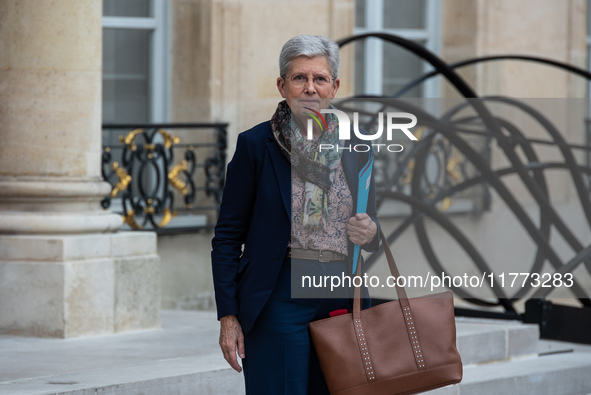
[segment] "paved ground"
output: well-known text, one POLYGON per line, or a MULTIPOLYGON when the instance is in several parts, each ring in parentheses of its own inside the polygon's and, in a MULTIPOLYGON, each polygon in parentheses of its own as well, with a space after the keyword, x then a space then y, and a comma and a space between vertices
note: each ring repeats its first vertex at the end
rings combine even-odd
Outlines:
MULTIPOLYGON (((212 390, 203 390, 199 393, 228 393, 237 394, 242 393, 242 375, 230 371, 222 357, 217 344, 219 325, 213 312, 163 311, 162 316, 162 329, 135 332, 99 337, 71 339, 47 339, 0 336, 0 394, 48 394, 52 393, 85 394, 84 388, 97 388, 120 385, 120 392, 109 392, 125 394, 125 383, 149 382, 159 378, 163 381, 183 377, 187 386, 201 385, 212 390), (227 390, 220 392, 220 380, 227 390)), ((577 351, 591 354, 591 347, 559 342, 541 341, 539 347, 540 353, 577 351)))
MULTIPOLYGON (((87 388, 91 384, 95 386, 107 385, 119 382, 123 383, 131 381, 130 375, 136 376, 133 380, 138 381, 151 378, 155 375, 177 375, 186 374, 187 368, 205 371, 226 370, 227 366, 217 345, 219 325, 213 312, 197 312, 163 311, 162 316, 162 329, 133 332, 100 337, 69 339, 53 339, 25 338, 0 336, 0 394, 41 394, 71 391, 77 388, 87 388), (144 369, 137 368, 144 365, 144 369)), ((237 378, 243 378, 236 373, 237 378)))

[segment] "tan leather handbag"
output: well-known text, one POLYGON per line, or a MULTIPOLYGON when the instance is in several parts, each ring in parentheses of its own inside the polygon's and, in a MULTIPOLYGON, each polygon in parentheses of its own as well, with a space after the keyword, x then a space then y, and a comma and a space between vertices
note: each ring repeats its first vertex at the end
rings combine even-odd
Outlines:
MULTIPOLYGON (((353 312, 312 322, 309 326, 310 335, 317 352, 320 364, 331 395, 379 395, 412 394, 460 382, 462 378, 462 362, 456 347, 456 334, 453 303, 453 295, 451 291, 428 296, 408 299, 404 287, 396 287, 398 299, 361 311, 361 290, 358 286, 355 291, 353 312)), ((383 245, 392 275, 398 278, 399 273, 383 233, 381 234, 383 245)), ((361 265, 358 265, 357 275, 361 275, 361 265)))

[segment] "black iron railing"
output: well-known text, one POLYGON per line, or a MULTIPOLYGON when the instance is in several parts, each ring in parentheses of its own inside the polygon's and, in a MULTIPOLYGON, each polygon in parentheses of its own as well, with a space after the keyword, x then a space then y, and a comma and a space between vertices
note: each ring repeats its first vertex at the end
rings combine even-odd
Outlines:
POLYGON ((218 214, 225 173, 228 123, 192 123, 185 124, 103 124, 103 141, 102 172, 104 179, 112 185, 112 192, 102 200, 103 207, 122 214, 127 227, 138 230, 155 230, 159 233, 186 232, 211 228, 218 214))

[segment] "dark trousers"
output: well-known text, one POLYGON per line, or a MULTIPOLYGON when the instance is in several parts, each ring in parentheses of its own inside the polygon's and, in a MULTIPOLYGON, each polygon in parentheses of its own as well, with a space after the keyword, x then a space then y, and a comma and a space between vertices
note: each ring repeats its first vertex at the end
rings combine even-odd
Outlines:
MULTIPOLYGON (((329 392, 319 366, 318 360, 308 334, 308 322, 328 317, 331 311, 339 309, 350 309, 350 299, 306 298, 291 298, 291 276, 290 263, 287 259, 282 268, 274 290, 251 331, 245 334, 245 357, 242 361, 247 395, 328 395, 329 392)), ((313 271, 318 274, 332 272, 336 269, 346 270, 346 262, 337 262, 321 263, 294 259, 291 265, 314 265, 313 271)))

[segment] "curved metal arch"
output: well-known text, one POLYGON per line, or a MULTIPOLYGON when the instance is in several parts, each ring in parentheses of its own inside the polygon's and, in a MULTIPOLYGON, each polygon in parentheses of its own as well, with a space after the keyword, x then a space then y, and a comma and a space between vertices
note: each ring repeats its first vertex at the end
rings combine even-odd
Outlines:
MULTIPOLYGON (((484 258, 480 255, 478 251, 466 237, 446 216, 431 205, 419 200, 414 199, 410 196, 399 192, 389 191, 382 193, 386 198, 403 202, 408 204, 418 213, 423 215, 412 215, 394 232, 386 239, 390 245, 401 233, 405 228, 427 216, 447 231, 449 235, 455 239, 465 250, 469 256, 477 265, 483 273, 491 272, 484 258)), ((460 288, 454 287, 457 295, 476 304, 484 306, 494 306, 501 305, 510 311, 514 311, 509 299, 502 289, 498 287, 494 287, 491 289, 497 298, 497 303, 487 302, 473 296, 468 292, 460 288)), ((443 266, 438 259, 428 256, 434 251, 430 248, 426 251, 427 258, 434 269, 440 274, 444 271, 443 266)), ((376 259, 370 260, 368 258, 367 265, 373 263, 376 259)), ((426 234, 421 236, 426 240, 426 234)), ((380 253, 384 250, 380 247, 380 253)))
MULTIPOLYGON (((402 110, 411 112, 414 114, 426 124, 434 127, 452 143, 480 171, 484 178, 499 194, 537 245, 541 252, 547 256, 554 266, 558 268, 563 266, 562 262, 552 247, 548 245, 546 235, 539 229, 535 225, 512 194, 500 180, 495 176, 495 172, 485 163, 478 153, 473 150, 461 137, 457 136, 450 124, 433 117, 419 108, 403 101, 399 101, 397 104, 402 110)), ((521 170, 527 173, 528 169, 519 161, 518 166, 513 165, 512 169, 513 173, 517 173, 521 170)), ((441 267, 441 264, 434 257, 434 255, 430 255, 430 264, 434 267, 441 267)), ((577 293, 582 295, 586 293, 577 284, 573 288, 577 293)), ((420 205, 420 200, 415 195, 415 201, 420 205)), ((581 300, 583 304, 588 305, 587 300, 581 300)), ((426 241, 426 237, 421 240, 424 244, 426 241)), ((380 100, 377 97, 372 100, 380 100)), ((504 135, 506 140, 510 139, 504 135)))
MULTIPOLYGON (((541 57, 518 55, 497 55, 493 56, 477 57, 458 62, 447 64, 453 70, 475 64, 492 61, 508 60, 527 61, 551 66, 565 70, 576 75, 578 75, 588 80, 591 80, 591 73, 586 70, 565 63, 550 59, 541 57)), ((409 83, 394 94, 393 97, 400 97, 406 93, 427 80, 440 74, 439 70, 435 70, 427 73, 409 83)))
MULTIPOLYGON (((543 127, 543 129, 549 134, 556 146, 558 146, 564 159, 565 163, 570 171, 571 177, 577 191, 579 200, 581 202, 587 221, 591 226, 591 203, 587 198, 587 189, 584 184, 582 175, 571 151, 567 147, 566 142, 553 124, 545 117, 541 113, 524 103, 511 98, 501 97, 484 97, 483 101, 499 102, 513 106, 519 109, 530 116, 543 127)), ((584 247, 558 214, 554 208, 550 203, 548 193, 538 189, 536 193, 532 193, 532 188, 530 192, 546 216, 548 215, 552 223, 574 250, 581 251, 584 247)), ((452 109, 446 117, 449 117, 458 112, 467 104, 463 103, 452 109)), ((587 268, 591 273, 591 265, 588 261, 587 268)), ((525 143, 526 139, 520 139, 522 147, 525 143)))
MULTIPOLYGON (((529 162, 525 167, 531 169, 533 178, 539 186, 542 193, 549 199, 549 192, 544 173, 542 168, 538 167, 533 168, 528 165, 532 163, 540 163, 539 159, 531 144, 514 124, 504 119, 499 119, 500 126, 508 131, 513 138, 517 138, 517 143, 521 148, 529 162)), ((551 221, 546 213, 540 207, 539 214, 539 229, 549 242, 551 235, 551 221)), ((529 273, 536 273, 540 271, 545 260, 542 250, 538 246, 533 263, 530 267, 529 273)), ((526 294, 530 288, 530 283, 523 287, 512 297, 512 301, 518 300, 526 294)), ((510 168, 511 172, 502 175, 496 172, 498 177, 513 173, 513 169, 510 168)), ((447 191, 454 195, 453 188, 447 191)), ((465 121, 462 118, 459 122, 465 121)), ((481 180, 482 184, 486 180, 481 180)))
POLYGON ((448 64, 432 52, 427 49, 423 46, 400 36, 386 33, 370 32, 351 36, 337 41, 337 46, 342 47, 354 41, 372 37, 379 38, 383 40, 399 46, 413 53, 429 63, 440 73, 446 77, 449 81, 459 92, 463 96, 467 98, 474 98, 478 97, 474 90, 456 73, 450 68, 448 64))
MULTIPOLYGON (((449 123, 442 128, 438 127, 438 132, 445 136, 451 144, 463 154, 480 173, 482 178, 492 186, 528 233, 538 247, 534 266, 539 266, 543 255, 558 270, 564 270, 565 266, 549 243, 549 226, 553 225, 568 238, 579 259, 573 259, 567 265, 572 266, 585 259, 583 248, 553 209, 550 203, 542 168, 522 163, 514 150, 517 143, 525 151, 532 153, 531 144, 516 128, 509 130, 510 136, 504 135, 500 123, 506 129, 512 129, 508 125, 497 119, 488 110, 483 100, 470 100, 466 105, 472 106, 485 126, 489 136, 495 139, 511 165, 510 172, 518 176, 540 207, 540 229, 536 227, 511 193, 498 178, 493 170, 476 155, 471 148, 461 137, 454 134, 452 130, 448 130, 449 123), (533 169, 533 176, 527 173, 533 169), (545 212, 550 207, 550 213, 545 212)), ((431 64, 435 69, 431 76, 442 74, 464 97, 469 99, 478 97, 471 87, 455 73, 452 69, 480 61, 505 59, 526 60, 557 66, 591 80, 591 74, 575 67, 547 59, 524 56, 498 56, 465 61, 449 65, 420 45, 401 37, 382 33, 368 33, 347 38, 338 42, 341 46, 353 41, 370 37, 379 38, 408 50, 431 64)), ((542 119, 538 119, 548 132, 556 144, 560 146, 565 161, 564 168, 570 171, 580 199, 585 206, 584 193, 586 189, 582 181, 582 170, 575 162, 568 145, 549 121, 542 119)), ((416 200, 417 204, 425 202, 416 199, 421 197, 417 195, 421 185, 417 179, 411 198, 416 200)), ((521 107, 521 109, 535 118, 537 114, 531 109, 521 107)), ((587 298, 579 298, 584 305, 591 306, 591 301, 587 298)), ((436 259, 429 259, 432 266, 436 267, 440 263, 436 259)), ((422 218, 417 218, 411 222, 419 221, 417 230, 422 227, 422 218)), ((423 245, 423 250, 429 255, 430 245, 423 245)), ((439 125, 447 123, 436 119, 432 121, 439 125)), ((428 244, 426 235, 418 239, 428 244)), ((358 96, 350 99, 367 98, 368 96, 358 96)), ((591 206, 585 207, 585 213, 591 210, 591 206)), ((579 287, 574 291, 585 293, 579 287)))
MULTIPOLYGON (((356 40, 365 39, 371 37, 379 38, 393 44, 398 45, 410 51, 431 64, 437 70, 447 78, 452 85, 466 98, 478 98, 476 94, 462 78, 456 73, 440 58, 424 47, 414 42, 395 35, 383 33, 368 33, 364 34, 356 35, 337 41, 340 47, 356 40)), ((511 151, 510 142, 502 133, 494 118, 483 103, 478 100, 470 100, 469 103, 482 118, 487 127, 492 133, 495 138, 509 160, 516 168, 519 176, 524 184, 532 194, 536 194, 536 186, 532 183, 517 156, 511 151)), ((538 196, 537 198, 543 200, 543 197, 538 196)))
MULTIPOLYGON (((426 215, 448 231, 452 230, 450 235, 462 245, 465 238, 461 232, 454 224, 442 223, 439 219, 446 216, 433 207, 434 203, 465 189, 486 182, 485 176, 480 175, 467 180, 427 201, 419 201, 401 193, 388 191, 383 193, 384 197, 395 200, 404 202, 412 206, 417 204, 417 211, 407 217, 387 238, 389 245, 393 242, 411 225, 417 222, 419 218, 426 215), (404 199, 399 197, 404 195, 404 199), (424 207, 429 207, 428 211, 424 207)), ((525 288, 521 289, 507 300, 499 299, 497 303, 490 303, 473 297, 466 293, 457 292, 458 296, 475 304, 483 306, 495 306, 502 305, 508 311, 514 311, 512 304, 523 297, 532 287, 528 284, 525 288)), ((576 256, 555 271, 563 274, 574 270, 586 258, 591 255, 591 246, 579 251, 576 256)), ((528 169, 534 170, 557 169, 569 169, 564 163, 536 163, 528 165, 528 169)), ((365 262, 367 267, 371 267, 377 260, 382 252, 381 246, 379 251, 369 256, 365 262)), ((500 178, 514 174, 514 168, 504 168, 495 171, 496 175, 500 178)), ((545 297, 552 291, 553 287, 538 291, 533 297, 545 297)), ((581 167, 580 169, 587 174, 591 174, 591 167, 581 167)), ((442 271, 443 266, 437 260, 435 269, 442 271)), ((537 260, 540 254, 539 248, 533 265, 538 264, 537 260)), ((534 265, 530 272, 537 272, 534 265)), ((578 291, 583 290, 579 287, 578 291)))
MULTIPOLYGON (((512 168, 521 179, 542 210, 549 209, 550 216, 552 220, 552 224, 560 230, 564 230, 566 235, 570 234, 570 230, 566 226, 554 210, 546 197, 539 189, 532 178, 527 175, 527 170, 524 164, 520 162, 512 148, 512 145, 506 144, 501 146, 506 155, 510 160, 512 168)), ((521 206, 516 202, 512 203, 504 198, 505 202, 518 218, 522 224, 528 231, 533 240, 547 257, 550 263, 558 270, 564 266, 562 261, 551 246, 545 240, 541 231, 536 228, 527 215, 523 216, 516 214, 522 211, 521 206), (518 211, 514 210, 518 207, 518 211)), ((485 165, 479 168, 482 174, 486 175, 486 181, 493 185, 493 181, 501 181, 486 174, 490 169, 485 165)), ((455 144, 460 144, 464 145, 465 143, 460 137, 454 134, 448 134, 444 129, 443 131, 448 139, 455 141, 455 144)), ((591 306, 591 301, 588 297, 578 298, 584 306, 591 306)), ((583 248, 576 239, 569 242, 574 242, 573 249, 578 252, 583 248)), ((586 295, 586 293, 580 286, 576 285, 575 294, 580 295, 586 295)), ((536 115, 541 119, 545 119, 540 114, 531 109, 527 113, 536 115)), ((529 107, 521 104, 521 109, 524 110, 529 107)), ((542 123, 547 127, 552 126, 548 123, 542 123)), ((488 99, 484 97, 481 101, 485 102, 488 99)), ((474 163, 474 158, 468 158, 474 163)), ((491 131, 494 137, 495 131, 491 131)), ((476 158, 479 162, 481 158, 476 158)))

